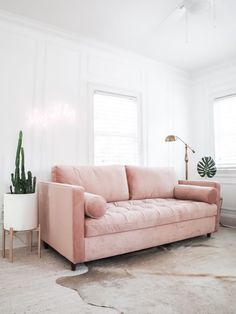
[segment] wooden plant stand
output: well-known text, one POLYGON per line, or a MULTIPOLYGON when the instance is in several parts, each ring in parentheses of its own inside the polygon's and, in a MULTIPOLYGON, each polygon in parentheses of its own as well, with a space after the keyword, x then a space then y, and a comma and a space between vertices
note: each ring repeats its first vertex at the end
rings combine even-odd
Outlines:
POLYGON ((12 229, 14 228, 10 228, 10 230, 6 230, 3 226, 3 240, 2 257, 5 258, 6 256, 6 235, 9 234, 9 258, 10 262, 13 262, 13 241, 14 233, 19 232, 29 232, 30 237, 29 239, 30 245, 30 249, 32 252, 32 247, 33 231, 39 232, 38 233, 38 257, 41 258, 41 238, 40 225, 39 223, 38 227, 30 230, 22 230, 17 231, 12 229))

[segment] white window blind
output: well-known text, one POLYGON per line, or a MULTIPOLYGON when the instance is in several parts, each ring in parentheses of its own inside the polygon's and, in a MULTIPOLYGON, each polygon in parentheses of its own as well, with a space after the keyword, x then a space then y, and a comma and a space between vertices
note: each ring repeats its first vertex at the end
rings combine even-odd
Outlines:
POLYGON ((215 141, 215 157, 217 166, 222 167, 236 167, 236 95, 231 95, 224 97, 215 99, 214 104, 214 119, 215 141))
POLYGON ((138 116, 138 105, 137 98, 129 96, 110 93, 95 90, 94 95, 94 165, 111 164, 139 164, 140 160, 139 147, 138 116))

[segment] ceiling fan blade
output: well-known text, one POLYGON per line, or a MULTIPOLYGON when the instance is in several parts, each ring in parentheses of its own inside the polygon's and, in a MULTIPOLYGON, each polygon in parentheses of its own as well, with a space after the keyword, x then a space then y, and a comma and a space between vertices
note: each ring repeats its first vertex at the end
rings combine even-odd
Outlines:
POLYGON ((157 30, 161 28, 163 24, 165 24, 167 21, 170 22, 174 23, 178 21, 183 18, 186 10, 184 2, 182 1, 181 3, 169 12, 157 26, 157 30))

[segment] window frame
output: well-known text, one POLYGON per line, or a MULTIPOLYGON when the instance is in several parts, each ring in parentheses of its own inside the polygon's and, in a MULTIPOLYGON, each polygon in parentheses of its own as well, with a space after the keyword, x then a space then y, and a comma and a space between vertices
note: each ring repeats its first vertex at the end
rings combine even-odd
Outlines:
POLYGON ((91 84, 91 82, 88 86, 88 96, 89 100, 88 113, 88 160, 90 165, 94 165, 95 158, 94 153, 94 96, 95 92, 100 92, 106 94, 116 95, 120 96, 136 98, 137 102, 137 113, 138 119, 137 123, 138 131, 138 142, 139 164, 140 166, 145 165, 146 156, 145 143, 145 139, 144 124, 145 118, 143 114, 143 111, 141 97, 141 93, 135 91, 123 89, 116 88, 108 86, 96 84, 91 84))
MULTIPOLYGON (((230 89, 228 90, 220 91, 217 93, 212 94, 210 95, 211 111, 211 115, 212 119, 210 119, 210 125, 212 132, 212 134, 213 142, 211 146, 213 153, 214 151, 214 156, 216 159, 216 148, 215 125, 214 106, 215 102, 217 99, 221 99, 229 97, 236 96, 236 89, 230 89)), ((227 164, 223 165, 219 165, 216 163, 217 170, 220 172, 224 172, 224 171, 228 172, 228 171, 232 170, 236 171, 236 164, 234 165, 227 164)))

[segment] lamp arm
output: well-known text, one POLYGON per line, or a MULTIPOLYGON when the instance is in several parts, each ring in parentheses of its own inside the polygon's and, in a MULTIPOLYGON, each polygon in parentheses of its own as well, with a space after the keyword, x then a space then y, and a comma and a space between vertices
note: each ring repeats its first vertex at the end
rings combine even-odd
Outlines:
POLYGON ((195 153, 195 150, 189 146, 186 142, 183 141, 180 137, 176 136, 176 138, 177 138, 181 141, 194 153, 195 153))

